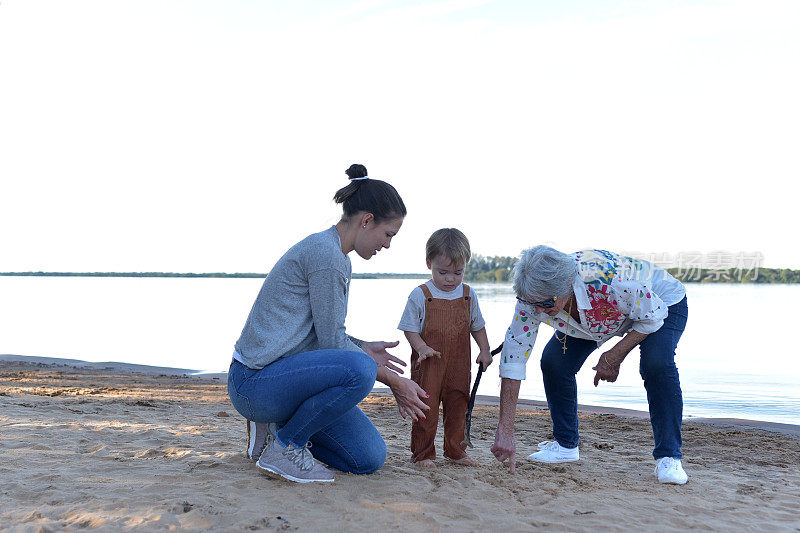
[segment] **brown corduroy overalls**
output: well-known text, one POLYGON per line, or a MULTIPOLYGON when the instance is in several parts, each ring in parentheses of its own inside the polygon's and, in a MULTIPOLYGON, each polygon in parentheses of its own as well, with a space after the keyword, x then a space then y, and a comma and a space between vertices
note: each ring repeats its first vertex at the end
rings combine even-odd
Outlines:
POLYGON ((413 462, 436 458, 434 441, 437 429, 440 401, 443 406, 444 456, 457 461, 465 456, 466 445, 461 444, 465 437, 465 420, 469 397, 471 361, 470 328, 470 290, 468 285, 463 284, 463 297, 452 300, 434 299, 428 287, 424 284, 420 286, 425 296, 425 321, 421 337, 428 346, 441 353, 441 357, 430 357, 419 363, 419 355, 412 349, 411 379, 423 388, 430 396, 424 402, 431 407, 425 418, 412 423, 411 448, 413 462))

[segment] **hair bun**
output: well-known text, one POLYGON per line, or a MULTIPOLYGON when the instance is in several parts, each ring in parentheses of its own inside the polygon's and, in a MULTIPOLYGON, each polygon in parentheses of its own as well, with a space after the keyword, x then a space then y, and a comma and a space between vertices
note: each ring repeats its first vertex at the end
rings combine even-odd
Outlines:
POLYGON ((365 166, 361 164, 352 164, 345 172, 350 180, 364 177, 369 175, 365 166))

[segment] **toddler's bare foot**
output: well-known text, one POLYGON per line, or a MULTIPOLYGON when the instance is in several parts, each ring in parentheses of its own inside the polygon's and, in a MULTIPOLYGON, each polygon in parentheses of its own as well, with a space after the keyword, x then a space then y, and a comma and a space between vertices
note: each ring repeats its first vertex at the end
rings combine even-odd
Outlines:
POLYGON ((480 463, 475 459, 467 455, 466 455, 459 459, 452 460, 454 463, 463 466, 475 467, 480 466, 480 463))
POLYGON ((414 464, 427 468, 433 468, 437 467, 433 460, 428 459, 415 462, 414 464))

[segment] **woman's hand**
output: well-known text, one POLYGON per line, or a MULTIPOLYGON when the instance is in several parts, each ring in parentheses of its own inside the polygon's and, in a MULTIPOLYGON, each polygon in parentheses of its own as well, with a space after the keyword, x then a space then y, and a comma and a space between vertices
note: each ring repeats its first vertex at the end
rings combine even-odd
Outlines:
POLYGON ((612 349, 602 354, 601 355, 596 366, 592 367, 593 370, 596 370, 596 374, 594 378, 594 386, 597 387, 600 380, 611 382, 615 382, 617 380, 619 373, 621 364, 625 357, 625 355, 621 355, 612 348, 612 349))
POLYGON ((515 473, 516 460, 515 456, 516 452, 516 446, 513 432, 503 428, 502 425, 498 424, 494 443, 490 450, 498 461, 502 462, 509 458, 509 473, 515 473))
POLYGON ((403 370, 391 363, 398 363, 403 366, 406 366, 406 363, 400 359, 388 353, 387 348, 393 348, 399 345, 399 341, 391 342, 376 341, 372 342, 362 342, 362 348, 369 356, 375 360, 379 367, 383 366, 399 374, 403 374, 403 370))
POLYGON ((395 375, 390 387, 397 403, 399 412, 403 418, 409 416, 415 421, 426 418, 425 413, 430 407, 422 399, 430 397, 419 385, 410 379, 395 375))
POLYGON ((597 372, 593 380, 596 388, 600 380, 611 382, 615 382, 618 377, 621 363, 634 347, 640 344, 648 335, 632 330, 627 333, 622 339, 609 350, 603 353, 600 357, 597 365, 591 368, 597 372))

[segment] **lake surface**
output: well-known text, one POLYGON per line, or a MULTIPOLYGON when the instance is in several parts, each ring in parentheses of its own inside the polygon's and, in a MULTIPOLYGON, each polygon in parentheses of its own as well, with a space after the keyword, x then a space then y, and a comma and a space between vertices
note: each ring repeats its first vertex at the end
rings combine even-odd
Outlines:
MULTIPOLYGON (((97 362, 112 361, 213 371, 227 371, 233 347, 263 280, 255 279, 112 278, 0 277, 0 354, 71 358, 97 362)), ((685 417, 731 417, 800 424, 800 350, 776 330, 772 322, 790 317, 790 302, 800 297, 800 285, 688 285, 689 322, 678 349, 677 361, 684 393, 685 417)), ((410 349, 396 327, 409 292, 424 280, 358 279, 352 280, 347 329, 354 336, 369 340, 401 340, 394 353, 408 362, 410 349)), ((624 363, 617 383, 592 386, 593 367, 601 352, 594 352, 578 375, 579 401, 584 404, 647 410, 646 396, 638 370, 638 350, 633 350, 624 363)), ((510 284, 476 283, 475 287, 486 323, 492 349, 501 342, 513 313, 514 299, 510 284)), ((553 333, 548 326, 542 326, 521 390, 521 398, 545 400, 538 362, 543 346, 553 333)), ((499 380, 495 363, 482 378, 478 394, 498 396, 499 380)))

